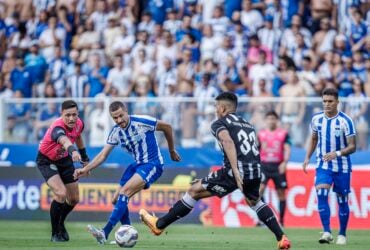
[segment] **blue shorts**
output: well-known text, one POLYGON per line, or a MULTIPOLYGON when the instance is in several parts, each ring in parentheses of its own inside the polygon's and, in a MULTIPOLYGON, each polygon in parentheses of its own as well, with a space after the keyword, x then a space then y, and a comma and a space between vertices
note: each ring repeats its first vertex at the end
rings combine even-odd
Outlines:
POLYGON ((151 184, 155 182, 162 174, 164 165, 156 162, 152 163, 134 163, 130 164, 124 172, 121 178, 120 182, 120 186, 124 186, 125 183, 136 173, 140 175, 145 182, 146 183, 144 189, 145 189, 149 188, 151 184))
POLYGON ((350 187, 351 173, 332 172, 331 170, 327 170, 319 168, 317 168, 316 171, 315 182, 315 186, 319 185, 320 184, 327 184, 331 186, 333 183, 333 190, 334 192, 342 195, 346 195, 351 192, 350 187))

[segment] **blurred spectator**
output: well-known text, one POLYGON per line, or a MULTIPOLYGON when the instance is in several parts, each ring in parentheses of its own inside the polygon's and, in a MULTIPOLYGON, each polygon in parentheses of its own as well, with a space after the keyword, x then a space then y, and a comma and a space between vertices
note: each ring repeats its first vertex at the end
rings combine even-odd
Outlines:
POLYGON ((16 67, 11 71, 10 76, 10 80, 12 87, 12 91, 15 92, 21 92, 17 95, 19 96, 28 98, 32 97, 33 87, 33 83, 29 69, 24 67, 24 62, 23 58, 20 58, 16 59, 16 67))
POLYGON ((282 3, 281 4, 282 20, 285 27, 290 27, 288 26, 293 25, 293 20, 295 15, 303 15, 304 7, 304 1, 300 0, 284 0, 280 2, 282 3))
POLYGON ((211 75, 209 74, 203 74, 201 84, 195 87, 194 93, 194 97, 198 98, 197 99, 197 109, 198 113, 203 114, 205 111, 205 109, 208 104, 208 102, 217 96, 219 92, 211 83, 211 75))
POLYGON ((201 15, 202 17, 202 22, 207 23, 209 23, 213 15, 214 11, 214 10, 216 7, 221 5, 223 1, 221 0, 198 0, 198 6, 202 11, 201 15))
POLYGON ((252 35, 249 40, 249 47, 247 57, 248 66, 249 68, 254 64, 258 63, 259 59, 260 51, 264 51, 265 53, 265 58, 266 62, 271 63, 272 63, 272 51, 268 48, 260 44, 260 41, 257 35, 252 35))
POLYGON ((355 46, 358 44, 363 42, 367 35, 370 35, 369 28, 369 24, 365 23, 365 21, 363 20, 361 11, 358 9, 356 9, 352 11, 350 20, 350 24, 346 33, 346 35, 349 39, 351 46, 355 46))
POLYGON ((240 18, 241 23, 245 26, 253 33, 257 32, 258 29, 263 26, 263 18, 261 14, 258 10, 254 9, 253 8, 252 4, 252 0, 244 0, 242 4, 241 19, 240 18))
POLYGON ((29 20, 26 25, 27 29, 30 31, 34 30, 34 32, 30 35, 34 38, 39 39, 39 38, 43 31, 47 29, 48 27, 48 13, 44 10, 37 15, 37 16, 35 20, 29 20), (31 27, 30 29, 28 28, 31 27))
POLYGON ((206 60, 212 58, 216 49, 220 46, 222 39, 223 38, 217 37, 214 35, 212 26, 208 24, 203 25, 202 34, 203 35, 200 46, 201 56, 201 60, 206 60))
POLYGON ((175 94, 177 77, 176 67, 175 69, 172 65, 172 61, 168 58, 164 58, 162 63, 163 65, 157 72, 156 79, 155 92, 157 96, 161 97, 175 94), (170 92, 170 90, 172 90, 172 94, 170 92))
POLYGON ((353 92, 352 82, 356 75, 353 69, 353 61, 351 57, 344 57, 343 60, 343 66, 344 66, 341 72, 337 75, 336 76, 335 82, 337 83, 339 96, 344 97, 346 97, 353 92))
POLYGON ((163 23, 165 20, 166 16, 166 12, 174 7, 173 5, 173 1, 163 1, 153 0, 149 0, 148 3, 148 9, 152 16, 155 23, 158 24, 163 24, 163 23))
POLYGON ((60 45, 63 45, 66 37, 66 32, 64 28, 58 27, 57 26, 57 17, 55 16, 51 16, 48 21, 48 28, 43 31, 40 36, 39 41, 39 45, 41 49, 41 53, 48 63, 54 58, 55 52, 55 48, 60 45))
POLYGON ((232 92, 239 96, 245 96, 248 94, 249 86, 247 78, 245 74, 244 70, 237 67, 236 62, 233 56, 229 54, 226 59, 226 65, 225 72, 220 72, 220 82, 222 82, 226 83, 227 90, 232 92))
MULTIPOLYGON (((301 101, 297 103, 290 100, 281 102, 277 105, 277 111, 280 115, 283 125, 290 133, 293 144, 297 146, 303 146, 304 138, 305 138, 303 124, 302 124, 305 112, 306 103, 301 101)), ((302 85, 299 81, 299 79, 294 71, 290 70, 288 73, 288 78, 285 85, 281 87, 280 92, 280 97, 285 98, 304 97, 305 95, 304 89, 302 85)))
POLYGON ((151 82, 149 77, 144 75, 141 75, 136 78, 136 81, 134 87, 135 96, 139 99, 134 103, 133 104, 132 112, 136 114, 146 114, 150 115, 155 116, 156 112, 156 103, 155 103, 148 101, 146 97, 153 97, 153 93, 151 87, 151 82))
POLYGON ((102 93, 104 88, 106 84, 106 80, 109 69, 105 66, 101 66, 101 62, 100 57, 98 54, 93 54, 90 56, 87 77, 88 75, 88 82, 86 88, 87 97, 95 97, 97 94, 102 93))
POLYGON ((198 65, 197 64, 192 62, 191 60, 192 56, 192 51, 188 49, 187 49, 183 51, 182 56, 182 61, 177 67, 177 72, 179 81, 184 80, 190 81, 194 80, 195 73, 196 73, 198 69, 198 65))
POLYGON ((120 27, 121 31, 120 37, 116 37, 112 45, 113 54, 116 55, 120 55, 122 56, 125 63, 128 64, 130 61, 130 56, 131 50, 135 42, 135 38, 134 36, 127 33, 127 29, 124 25, 120 27))
POLYGON ((95 4, 96 8, 94 12, 89 16, 89 20, 91 20, 94 24, 94 29, 100 33, 104 31, 104 30, 108 25, 108 18, 110 14, 107 9, 106 0, 97 0, 95 4))
POLYGON ((151 44, 149 40, 149 33, 146 31, 141 31, 137 33, 137 40, 136 44, 132 47, 131 56, 131 58, 135 61, 138 56, 139 58, 139 51, 141 50, 145 50, 145 56, 149 59, 151 60, 154 59, 155 48, 154 44, 151 44))
POLYGON ((261 78, 258 83, 258 87, 259 87, 258 91, 259 95, 254 95, 254 97, 258 99, 254 102, 249 103, 247 110, 251 115, 250 121, 254 126, 256 130, 257 131, 258 131, 264 127, 265 121, 265 115, 268 111, 273 109, 273 104, 270 102, 265 101, 264 98, 267 98, 272 97, 271 92, 267 91, 266 87, 266 83, 265 79, 261 78))
POLYGON ((76 45, 75 49, 77 49, 82 52, 81 53, 80 60, 83 61, 87 60, 89 54, 91 49, 93 49, 96 45, 100 43, 100 36, 99 32, 95 31, 93 21, 88 20, 85 25, 85 29, 83 30, 81 26, 80 28, 84 31, 78 34, 80 35, 77 37, 77 41, 74 41, 75 46, 76 45))
POLYGON ((78 98, 87 97, 89 93, 87 91, 88 80, 88 76, 84 74, 83 74, 80 63, 76 63, 74 66, 74 71, 72 75, 68 76, 67 81, 67 85, 66 96, 74 98, 78 98))
POLYGON ((58 27, 60 27, 64 29, 66 34, 65 35, 64 43, 60 44, 66 51, 70 51, 70 46, 72 39, 74 24, 74 16, 73 14, 69 12, 68 8, 63 5, 58 8, 57 13, 59 22, 58 23, 58 27))
POLYGON ((259 54, 258 62, 250 67, 249 74, 249 78, 252 82, 251 91, 252 89, 252 95, 254 96, 258 96, 261 94, 259 93, 260 87, 259 85, 262 78, 265 82, 265 88, 268 93, 272 93, 272 82, 275 76, 276 70, 275 66, 272 64, 267 62, 266 59, 266 55, 265 51, 261 50, 260 49, 259 54))
POLYGON ((138 57, 134 59, 133 65, 133 69, 132 74, 134 79, 135 78, 144 75, 148 76, 151 81, 152 79, 153 81, 155 72, 154 70, 156 66, 154 62, 149 58, 147 57, 146 50, 144 49, 140 49, 138 52, 138 57))
POLYGON ((319 79, 316 72, 314 70, 313 64, 311 58, 312 57, 306 56, 302 58, 302 70, 300 70, 297 74, 300 82, 301 82, 305 92, 307 96, 315 96, 315 91, 314 86, 318 83, 319 79))
POLYGON ((110 127, 111 129, 111 119, 108 114, 109 114, 108 110, 105 109, 104 98, 103 100, 104 95, 98 95, 98 100, 95 104, 88 116, 89 117, 87 127, 88 132, 89 130, 89 145, 93 147, 99 147, 104 146, 105 139, 106 139, 109 133, 110 127))
POLYGON ((169 59, 171 64, 171 65, 175 65, 177 58, 177 49, 178 49, 177 45, 174 41, 173 35, 168 31, 164 31, 162 34, 162 38, 161 39, 156 45, 155 51, 155 55, 156 63, 158 68, 158 72, 161 68, 165 59, 169 59))
POLYGON ((6 77, 9 75, 16 66, 16 63, 17 51, 16 47, 8 48, 5 54, 5 58, 3 62, 2 61, 1 73, 6 77))
POLYGON ((235 52, 238 55, 243 55, 247 54, 249 42, 248 40, 249 40, 250 31, 245 26, 244 27, 240 21, 233 21, 233 24, 229 26, 229 29, 228 36, 230 36, 235 52))
POLYGON ((258 35, 261 45, 268 48, 269 50, 273 52, 275 57, 274 62, 278 55, 277 53, 279 50, 279 45, 282 34, 281 30, 273 27, 273 16, 265 16, 264 26, 260 29, 258 31, 258 35))
POLYGON ((107 78, 107 83, 105 87, 105 93, 109 93, 111 92, 111 88, 115 88, 118 92, 118 96, 125 97, 129 96, 132 90, 133 86, 131 82, 131 73, 132 73, 129 68, 124 65, 123 61, 121 56, 116 56, 114 59, 114 66, 113 68, 109 70, 107 78))
POLYGON ((199 30, 191 26, 191 17, 186 15, 185 15, 182 20, 182 23, 180 29, 177 30, 175 35, 176 39, 177 42, 182 40, 182 39, 185 34, 189 34, 193 36, 196 41, 200 41, 201 39, 201 34, 199 30))
POLYGON ((38 140, 42 139, 47 130, 54 120, 60 116, 58 109, 58 105, 56 103, 52 102, 48 102, 40 108, 36 116, 36 118, 34 124, 34 131, 36 139, 37 140, 38 140))
MULTIPOLYGON (((166 81, 165 84, 166 93, 164 97, 168 98, 167 101, 163 102, 161 106, 161 110, 160 112, 162 121, 163 120, 168 121, 171 125, 173 129, 174 134, 176 138, 181 138, 180 112, 180 108, 181 104, 177 101, 177 97, 179 97, 179 95, 177 91, 177 85, 176 81, 166 81)), ((178 139, 177 144, 180 144, 180 141, 178 139)))
POLYGON ((144 31, 148 33, 149 34, 153 33, 154 29, 155 23, 152 19, 151 14, 148 12, 144 12, 142 15, 141 19, 138 25, 137 29, 139 32, 143 32, 144 31))
POLYGON ((288 49, 286 50, 293 49, 295 48, 293 47, 297 47, 296 40, 296 35, 300 33, 303 37, 306 46, 311 47, 312 36, 309 30, 306 28, 302 26, 302 21, 300 16, 295 14, 292 18, 291 24, 289 28, 285 29, 282 35, 282 39, 281 43, 282 47, 288 49))
POLYGON ((353 79, 353 86, 354 92, 348 95, 348 101, 346 107, 345 112, 349 114, 353 120, 356 128, 356 132, 358 136, 357 145, 359 150, 367 150, 368 145, 367 141, 368 141, 367 135, 368 131, 368 123, 365 116, 367 111, 368 103, 366 103, 366 97, 364 93, 363 82, 358 78, 353 79))
POLYGON ((28 68, 31 75, 31 78, 35 86, 36 90, 35 97, 39 97, 43 96, 43 91, 45 84, 44 85, 45 76, 47 68, 48 67, 45 59, 39 52, 39 45, 37 40, 35 40, 31 42, 30 53, 25 56, 25 64, 27 68, 28 68))
POLYGON ((164 21, 163 26, 164 30, 170 31, 169 32, 173 35, 175 35, 176 31, 180 28, 181 24, 181 21, 176 18, 176 15, 177 13, 175 9, 171 9, 167 11, 167 20, 164 21))
MULTIPOLYGON (((312 45, 312 49, 314 50, 316 54, 319 58, 317 59, 322 59, 327 51, 331 51, 333 48, 333 42, 335 37, 337 33, 335 30, 331 28, 331 26, 329 17, 323 17, 319 22, 319 29, 314 35, 312 45)), ((316 2, 320 2, 319 0, 316 2)))
POLYGON ((38 14, 44 11, 50 12, 56 4, 56 0, 33 0, 33 5, 35 9, 36 14, 38 14))
POLYGON ((213 32, 216 37, 221 37, 226 33, 228 25, 229 25, 229 20, 223 13, 223 8, 220 6, 216 6, 213 11, 213 13, 212 18, 206 23, 209 23, 212 27, 213 32))
POLYGON ((52 83, 56 91, 57 98, 58 97, 62 97, 66 95, 66 75, 65 73, 67 69, 68 62, 66 57, 62 56, 62 52, 61 47, 57 46, 56 48, 55 46, 55 53, 54 57, 49 64, 49 67, 45 80, 48 83, 52 83))
POLYGON ((115 52, 113 46, 116 40, 121 36, 122 32, 117 22, 117 16, 111 14, 108 18, 108 26, 103 32, 103 39, 105 48, 105 52, 107 56, 113 58, 115 52))
POLYGON ((331 20, 327 17, 331 17, 333 10, 333 1, 331 0, 311 0, 310 3, 312 22, 310 30, 314 34, 320 29, 325 29, 325 28, 330 26, 330 24, 331 20), (321 21, 325 20, 325 22, 324 23, 321 21), (328 24, 326 24, 326 21, 328 21, 328 24))
POLYGON ((0 98, 9 98, 13 96, 13 90, 12 92, 10 84, 9 80, 7 80, 3 74, 0 74, 0 98))
POLYGON ((12 104, 7 108, 8 114, 7 126, 5 134, 5 141, 19 143, 26 143, 31 135, 30 131, 32 131, 31 126, 29 122, 31 117, 31 105, 28 103, 23 103, 21 99, 24 97, 21 91, 18 90, 14 92, 13 98, 16 98, 17 102, 12 104))

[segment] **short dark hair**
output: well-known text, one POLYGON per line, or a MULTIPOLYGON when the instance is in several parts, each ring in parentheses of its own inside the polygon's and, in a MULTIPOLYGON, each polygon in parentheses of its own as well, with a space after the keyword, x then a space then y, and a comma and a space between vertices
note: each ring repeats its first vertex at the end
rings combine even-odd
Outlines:
POLYGON ((62 105, 62 111, 68 109, 73 108, 77 108, 78 111, 78 106, 76 102, 72 100, 67 100, 63 102, 62 105))
POLYGON ((268 111, 265 115, 265 117, 272 116, 273 116, 278 119, 279 119, 279 117, 277 113, 273 110, 268 111))
POLYGON ((113 112, 119 110, 117 109, 122 108, 122 110, 126 110, 126 108, 125 104, 120 101, 115 101, 111 103, 109 107, 109 112, 113 112))
POLYGON ((234 107, 235 111, 236 109, 238 104, 238 100, 237 96, 233 93, 229 92, 224 92, 220 94, 214 99, 217 101, 227 101, 231 103, 234 107))
POLYGON ((322 92, 322 96, 321 94, 322 98, 324 95, 333 96, 337 99, 338 99, 338 93, 337 89, 333 88, 325 88, 322 92))

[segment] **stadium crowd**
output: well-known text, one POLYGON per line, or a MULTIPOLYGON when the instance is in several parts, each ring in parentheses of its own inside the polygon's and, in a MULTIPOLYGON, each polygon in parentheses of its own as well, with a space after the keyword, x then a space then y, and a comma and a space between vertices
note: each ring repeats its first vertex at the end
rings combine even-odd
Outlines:
MULTIPOLYGON (((356 122, 359 134, 361 150, 367 148, 368 126, 366 116, 367 106, 363 99, 370 94, 370 2, 364 0, 167 0, 0 0, 0 98, 40 97, 44 98, 65 97, 73 98, 110 96, 115 97, 172 97, 176 96, 197 97, 198 103, 169 103, 159 106, 149 102, 134 103, 130 108, 133 113, 145 113, 159 116, 172 123, 184 147, 212 143, 206 128, 211 118, 212 108, 201 100, 214 97, 222 91, 231 91, 240 96, 258 97, 318 97, 324 87, 334 86, 338 89, 341 97, 349 97, 346 108, 356 122)), ((34 142, 41 138, 51 120, 59 115, 59 107, 52 103, 40 106, 20 103, 9 107, 8 112, 6 140, 14 142, 34 142)), ((318 106, 301 103, 281 103, 277 105, 270 103, 251 103, 240 108, 258 129, 264 125, 262 121, 266 111, 276 108, 285 126, 290 129, 294 146, 304 146, 306 128, 303 124, 318 106)), ((86 106, 82 115, 89 116, 87 127, 92 135, 89 141, 93 145, 105 142, 97 135, 104 130, 103 107, 98 102, 94 107, 86 106)))

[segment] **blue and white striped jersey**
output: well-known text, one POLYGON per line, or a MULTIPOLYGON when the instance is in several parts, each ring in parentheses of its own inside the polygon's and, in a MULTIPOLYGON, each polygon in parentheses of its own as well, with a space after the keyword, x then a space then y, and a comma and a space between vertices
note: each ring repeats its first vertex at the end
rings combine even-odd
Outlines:
POLYGON ((127 150, 134 158, 137 163, 160 162, 160 164, 163 164, 163 158, 161 154, 155 134, 157 122, 156 118, 150 116, 138 115, 129 115, 130 119, 129 123, 126 128, 122 128, 117 125, 113 127, 107 139, 107 144, 114 145, 119 145, 123 148, 127 150))
POLYGON ((316 114, 312 117, 311 124, 311 128, 313 133, 317 133, 318 137, 318 142, 316 150, 317 168, 328 169, 334 172, 341 172, 346 173, 351 171, 351 161, 349 155, 345 156, 337 157, 333 160, 325 163, 322 159, 324 155, 330 152, 337 151, 344 148, 348 145, 347 138, 356 135, 356 132, 354 124, 351 118, 343 112, 339 112, 335 117, 329 118, 325 116, 324 111, 316 114))

